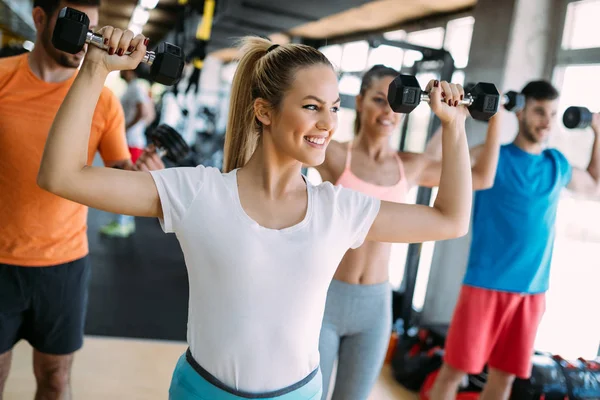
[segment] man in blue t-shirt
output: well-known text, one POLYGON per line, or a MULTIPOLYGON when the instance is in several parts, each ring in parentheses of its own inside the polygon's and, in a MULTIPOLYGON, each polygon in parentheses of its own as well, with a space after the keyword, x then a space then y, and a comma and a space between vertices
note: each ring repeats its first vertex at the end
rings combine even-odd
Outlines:
POLYGON ((532 81, 521 90, 526 97, 526 107, 516 114, 519 124, 518 134, 512 143, 500 146, 496 175, 493 187, 476 193, 473 212, 472 240, 467 270, 446 340, 444 364, 430 394, 432 400, 454 399, 463 376, 468 373, 477 374, 488 364, 489 372, 482 399, 508 399, 515 377, 529 378, 531 370, 531 358, 538 326, 545 309, 545 293, 548 289, 550 268, 555 234, 555 218, 561 191, 565 187, 576 192, 593 195, 600 193, 600 114, 594 114, 592 128, 595 135, 591 159, 587 171, 572 167, 560 150, 544 147, 556 118, 559 92, 547 81, 532 81))

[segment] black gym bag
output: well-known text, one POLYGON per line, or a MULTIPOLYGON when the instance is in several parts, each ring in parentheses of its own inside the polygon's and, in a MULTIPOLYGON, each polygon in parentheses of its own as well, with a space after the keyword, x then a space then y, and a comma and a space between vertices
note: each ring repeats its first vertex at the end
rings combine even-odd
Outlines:
POLYGON ((447 326, 436 326, 410 331, 401 337, 391 360, 391 365, 394 376, 397 381, 409 390, 419 391, 428 375, 441 367, 442 363, 442 356, 443 352, 440 352, 444 345, 447 330, 447 326))
POLYGON ((532 371, 530 379, 515 379, 510 400, 538 400, 542 399, 549 400, 600 400, 600 362, 580 359, 571 362, 565 360, 559 356, 536 352, 532 359, 532 371))

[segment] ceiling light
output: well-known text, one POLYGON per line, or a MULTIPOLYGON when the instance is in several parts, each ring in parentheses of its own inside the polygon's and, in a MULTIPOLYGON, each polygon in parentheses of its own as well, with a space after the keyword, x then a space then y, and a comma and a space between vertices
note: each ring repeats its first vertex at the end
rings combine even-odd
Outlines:
POLYGON ((134 11, 131 19, 131 23, 134 24, 143 26, 148 20, 149 18, 149 11, 144 9, 139 6, 137 6, 134 11))
POLYGON ((34 43, 28 40, 25 40, 22 45, 23 48, 29 51, 32 51, 34 47, 34 43))
POLYGON ((140 4, 141 7, 148 9, 154 9, 157 5, 159 1, 160 0, 140 0, 139 4, 140 4))

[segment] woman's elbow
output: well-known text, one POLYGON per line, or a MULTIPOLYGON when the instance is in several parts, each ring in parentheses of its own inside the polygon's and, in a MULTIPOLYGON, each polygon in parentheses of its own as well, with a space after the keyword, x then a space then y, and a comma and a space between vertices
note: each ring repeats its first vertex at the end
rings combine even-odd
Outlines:
POLYGON ((65 183, 68 182, 68 179, 61 177, 57 176, 42 168, 41 167, 38 173, 36 182, 38 186, 42 189, 46 191, 54 194, 60 196, 63 191, 64 191, 65 183))
POLYGON ((453 222, 452 226, 452 230, 453 238, 459 238, 465 236, 469 232, 470 226, 470 221, 471 217, 470 213, 466 213, 466 214, 461 216, 455 220, 453 222))
POLYGON ((474 171, 472 173, 472 186, 474 191, 485 190, 492 188, 494 184, 495 175, 489 174, 480 174, 474 171))
POLYGON ((465 236, 468 232, 468 224, 466 227, 462 224, 454 224, 449 226, 444 230, 440 232, 442 236, 438 240, 448 240, 457 239, 465 236))
POLYGON ((455 237, 458 238, 466 236, 468 234, 470 227, 470 222, 468 219, 467 221, 459 223, 456 228, 455 237))
POLYGON ((440 229, 440 232, 443 232, 443 236, 442 240, 447 240, 460 238, 466 235, 470 228, 470 214, 465 214, 467 215, 457 216, 453 218, 448 218, 445 223, 443 229, 440 229))
POLYGON ((42 189, 51 193, 52 193, 56 194, 59 190, 57 187, 56 180, 48 176, 48 174, 45 174, 40 171, 37 176, 37 185, 42 189))

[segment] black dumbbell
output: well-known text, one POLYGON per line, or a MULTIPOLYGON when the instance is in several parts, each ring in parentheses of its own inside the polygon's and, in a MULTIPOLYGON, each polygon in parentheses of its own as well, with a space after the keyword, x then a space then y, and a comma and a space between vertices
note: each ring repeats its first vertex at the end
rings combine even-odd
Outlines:
MULTIPOLYGON (((102 36, 89 30, 89 19, 86 14, 73 8, 65 7, 59 13, 55 28, 53 33, 52 40, 53 45, 59 50, 72 54, 76 54, 82 50, 86 43, 92 44, 107 51, 108 47, 104 45, 102 36)), ((156 52, 151 51, 147 51, 142 61, 150 66, 150 75, 154 81, 167 86, 173 85, 179 81, 183 72, 185 55, 179 47, 169 43, 164 42, 159 44, 156 52)))
MULTIPOLYGON (((514 91, 510 91, 500 96, 500 102, 507 111, 516 112, 521 110, 525 107, 526 99, 524 95, 514 91)), ((474 83, 467 83, 464 87, 465 92, 469 92, 475 85, 474 83)))
POLYGON ((161 124, 149 133, 150 141, 157 147, 157 152, 159 156, 164 157, 177 164, 186 158, 190 152, 190 149, 188 145, 183 139, 179 133, 170 126, 166 124, 161 124))
POLYGON ((590 126, 592 122, 593 117, 593 113, 588 109, 584 107, 571 106, 566 109, 563 115, 563 125, 569 129, 584 129, 590 126))
MULTIPOLYGON (((410 113, 419 105, 421 101, 430 102, 429 94, 421 90, 419 82, 414 76, 401 74, 394 79, 390 84, 388 90, 388 101, 394 112, 401 113, 410 113)), ((488 83, 478 83, 469 92, 465 94, 464 99, 458 103, 467 106, 472 117, 477 120, 487 121, 498 112, 499 101, 500 95, 494 84, 488 83)))

